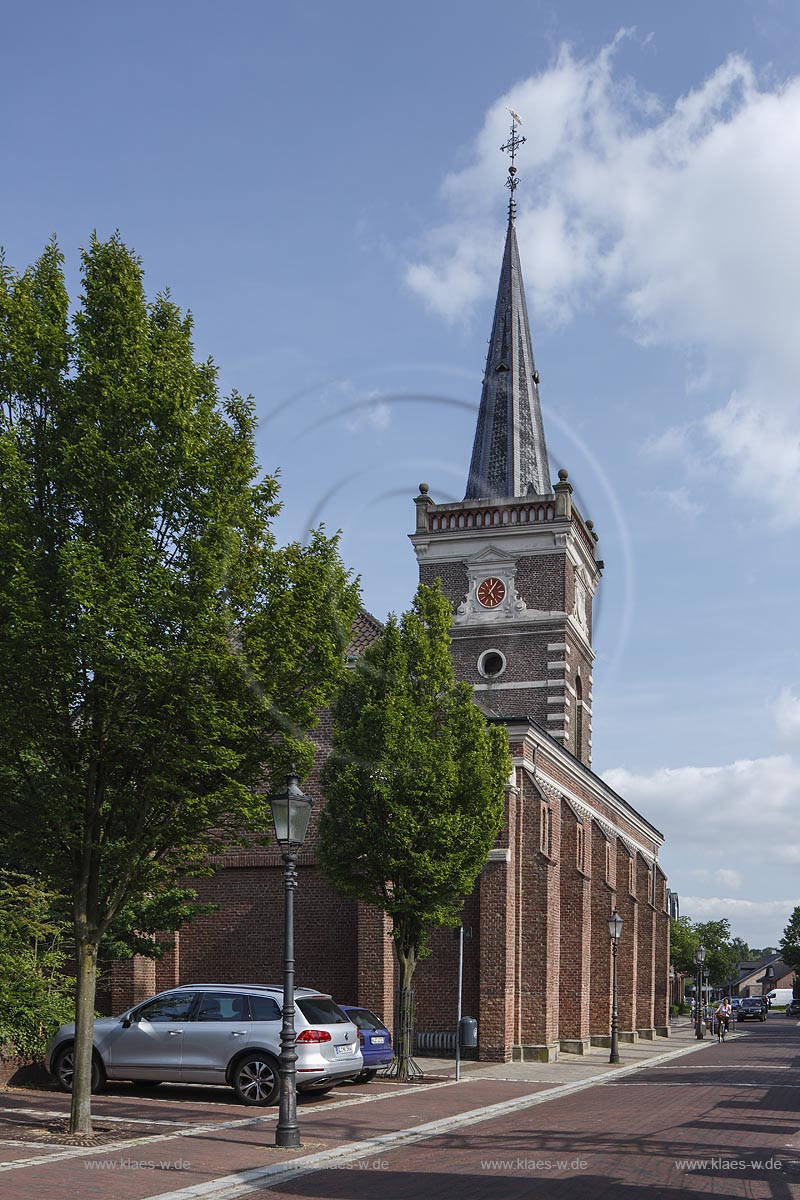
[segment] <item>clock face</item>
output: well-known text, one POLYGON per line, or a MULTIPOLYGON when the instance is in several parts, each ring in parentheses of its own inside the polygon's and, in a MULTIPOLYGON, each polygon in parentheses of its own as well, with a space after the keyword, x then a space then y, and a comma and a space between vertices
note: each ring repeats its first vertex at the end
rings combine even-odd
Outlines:
POLYGON ((481 605, 487 608, 493 608, 499 605, 505 597, 506 588, 503 582, 497 578, 491 577, 481 581, 477 588, 477 598, 481 605))

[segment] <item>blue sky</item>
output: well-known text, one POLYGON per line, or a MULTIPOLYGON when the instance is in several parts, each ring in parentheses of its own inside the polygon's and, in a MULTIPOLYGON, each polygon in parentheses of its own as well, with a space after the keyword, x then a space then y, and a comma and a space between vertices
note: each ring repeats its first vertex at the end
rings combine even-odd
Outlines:
POLYGON ((484 3, 289 3, 31 4, 7 8, 0 45, 0 102, 4 114, 0 233, 9 263, 22 270, 55 231, 76 293, 78 252, 94 228, 105 237, 116 228, 143 258, 150 293, 166 288, 195 315, 198 356, 214 355, 225 387, 254 394, 259 408, 261 461, 283 473, 282 538, 301 537, 312 522, 342 529, 344 558, 362 575, 365 603, 378 617, 407 606, 416 584, 412 498, 424 478, 439 501, 463 496, 502 246, 507 103, 524 117, 518 228, 552 467, 567 466, 582 509, 595 520, 606 568, 596 614, 594 766, 668 835, 662 860, 688 916, 725 917, 754 945, 774 944, 800 894, 800 658, 797 641, 797 536, 800 519, 800 238, 800 9, 792 3, 506 3, 500 17, 484 3))

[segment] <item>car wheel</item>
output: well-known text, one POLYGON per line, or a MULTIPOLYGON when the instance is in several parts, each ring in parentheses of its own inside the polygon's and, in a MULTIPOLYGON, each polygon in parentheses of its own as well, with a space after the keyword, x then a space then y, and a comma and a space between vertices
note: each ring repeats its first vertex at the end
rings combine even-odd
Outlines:
POLYGON ((377 1069, 364 1069, 355 1079, 355 1083, 366 1084, 372 1081, 377 1076, 377 1069))
MULTIPOLYGON (((53 1063, 53 1072, 60 1090, 67 1092, 72 1092, 74 1073, 74 1048, 71 1044, 62 1048, 57 1054, 53 1063)), ((106 1079, 105 1071, 97 1055, 92 1055, 91 1092, 96 1093, 102 1090, 105 1085, 106 1079)))
POLYGON ((269 1106, 277 1100, 280 1082, 278 1062, 267 1053, 251 1053, 241 1058, 236 1064, 231 1074, 231 1083, 239 1099, 246 1105, 269 1106))

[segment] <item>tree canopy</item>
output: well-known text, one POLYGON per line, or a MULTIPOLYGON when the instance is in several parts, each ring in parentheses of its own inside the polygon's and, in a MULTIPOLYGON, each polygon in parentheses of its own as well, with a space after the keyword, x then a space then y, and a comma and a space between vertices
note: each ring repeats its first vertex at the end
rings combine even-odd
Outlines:
MULTIPOLYGON (((305 771, 313 758, 307 733, 339 680, 359 591, 339 558, 337 539, 317 529, 306 544, 277 548, 270 526, 279 509, 277 479, 262 474, 255 456, 255 405, 237 393, 221 398, 214 363, 194 361, 191 320, 165 294, 146 300, 141 263, 116 236, 105 242, 94 237, 82 257, 83 295, 71 320, 61 254, 54 242, 22 276, 0 266, 0 847, 7 862, 36 869, 70 898, 78 961, 78 1038, 83 1048, 92 1010, 97 946, 113 925, 136 929, 137 909, 173 886, 176 873, 202 869, 210 853, 247 830, 266 833, 270 820, 263 791, 293 760, 305 771)), ((73 1106, 73 1128, 88 1132, 88 1061, 77 1055, 75 1094, 86 1093, 80 1117, 73 1106)))
POLYGON ((789 920, 783 932, 779 947, 782 958, 787 965, 793 967, 796 971, 800 971, 800 906, 796 906, 793 910, 789 920))
POLYGON ((671 961, 676 971, 695 975, 697 968, 693 960, 694 951, 702 944, 706 950, 705 966, 711 986, 718 987, 729 983, 735 979, 737 963, 749 958, 751 953, 746 943, 739 937, 731 937, 730 923, 725 919, 694 923, 686 916, 671 921, 671 961))
POLYGON ((419 587, 411 609, 398 620, 390 615, 383 636, 365 652, 346 681, 334 708, 333 752, 323 768, 322 783, 327 803, 320 820, 319 859, 324 869, 340 892, 378 906, 390 916, 403 989, 408 989, 417 958, 426 952, 432 929, 457 922, 464 898, 470 892, 502 825, 505 789, 511 766, 505 729, 490 724, 474 703, 469 685, 455 682, 449 651, 451 610, 438 585, 419 587))

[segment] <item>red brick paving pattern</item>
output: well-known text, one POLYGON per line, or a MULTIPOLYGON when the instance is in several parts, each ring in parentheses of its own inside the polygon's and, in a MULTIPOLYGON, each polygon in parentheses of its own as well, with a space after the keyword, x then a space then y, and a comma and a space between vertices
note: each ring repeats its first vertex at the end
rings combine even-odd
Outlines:
POLYGON ((800 1196, 800 1029, 780 1027, 775 1020, 753 1037, 710 1048, 704 1054, 638 1072, 633 1076, 415 1145, 411 1148, 386 1152, 364 1169, 319 1171, 256 1194, 280 1200, 406 1200, 430 1194, 442 1200, 666 1200, 680 1196, 750 1197, 756 1200, 791 1200, 800 1196), (679 1159, 706 1159, 706 1168, 679 1169, 679 1159), (766 1165, 756 1170, 753 1160, 766 1165))

